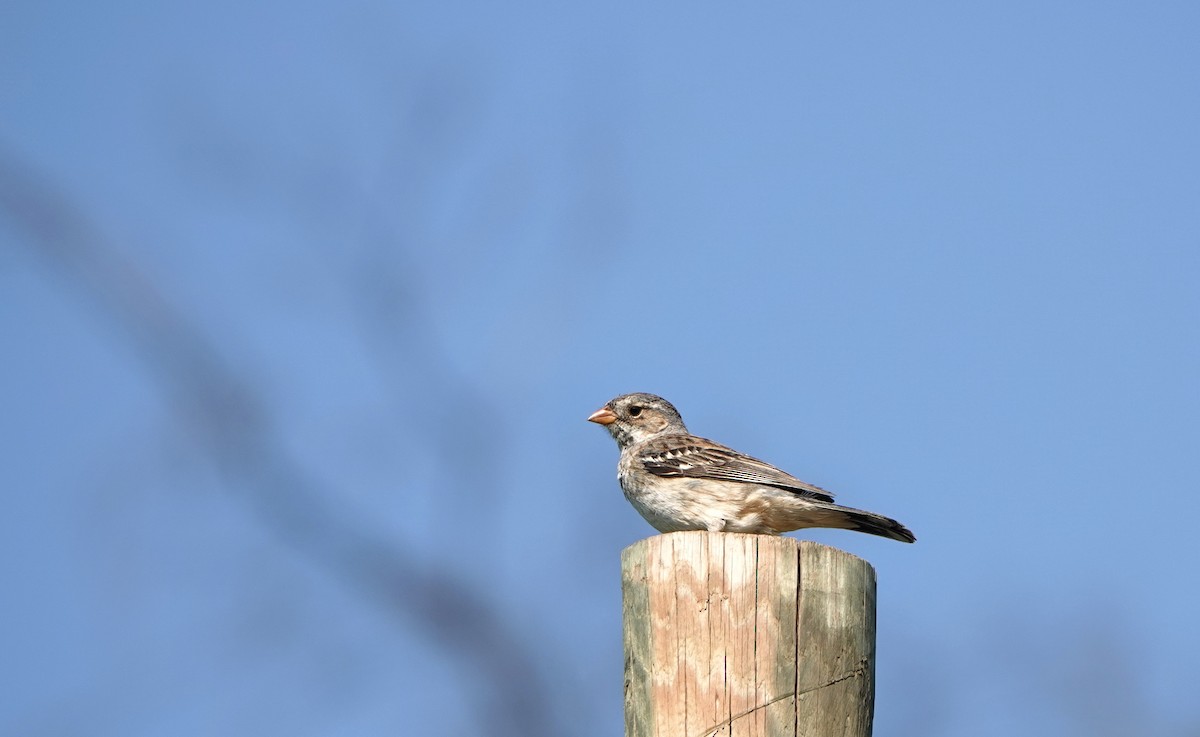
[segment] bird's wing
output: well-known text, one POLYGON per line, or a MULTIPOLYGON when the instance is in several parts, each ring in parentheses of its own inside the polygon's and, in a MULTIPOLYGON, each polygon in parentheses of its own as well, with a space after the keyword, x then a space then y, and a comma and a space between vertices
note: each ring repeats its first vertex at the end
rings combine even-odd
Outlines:
POLYGON ((769 486, 793 492, 802 496, 825 502, 833 502, 833 495, 824 489, 800 480, 763 461, 740 453, 710 440, 693 436, 672 434, 649 439, 637 451, 637 456, 642 465, 649 473, 662 477, 703 478, 769 486))

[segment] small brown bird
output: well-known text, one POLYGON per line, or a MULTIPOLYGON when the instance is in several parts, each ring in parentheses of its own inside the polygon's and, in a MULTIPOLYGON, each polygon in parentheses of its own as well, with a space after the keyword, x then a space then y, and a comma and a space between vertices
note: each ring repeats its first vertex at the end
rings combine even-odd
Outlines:
POLYGON ((587 419, 606 427, 621 449, 617 478, 626 497, 643 517, 658 531, 706 530, 779 535, 787 531, 816 527, 855 530, 910 543, 915 541, 914 535, 898 521, 881 515, 835 504, 832 493, 800 480, 764 462, 688 432, 676 408, 665 399, 651 394, 637 393, 616 397, 587 419))

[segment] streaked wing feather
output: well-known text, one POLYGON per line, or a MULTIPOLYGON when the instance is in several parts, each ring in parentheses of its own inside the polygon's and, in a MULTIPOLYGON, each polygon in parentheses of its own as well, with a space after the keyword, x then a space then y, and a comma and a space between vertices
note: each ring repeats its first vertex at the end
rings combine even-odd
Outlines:
POLYGON ((745 455, 709 440, 689 436, 669 435, 649 440, 637 455, 647 472, 663 477, 706 478, 769 486, 793 492, 806 497, 827 502, 833 502, 833 495, 824 489, 802 481, 758 459, 745 455))

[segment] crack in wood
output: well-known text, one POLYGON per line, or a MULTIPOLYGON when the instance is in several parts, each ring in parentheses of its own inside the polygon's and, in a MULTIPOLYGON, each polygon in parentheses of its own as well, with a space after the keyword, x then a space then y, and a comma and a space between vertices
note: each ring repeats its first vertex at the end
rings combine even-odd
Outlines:
POLYGON ((868 662, 864 659, 853 669, 837 676, 821 684, 800 690, 795 693, 786 693, 755 706, 733 715, 727 719, 707 728, 700 733, 699 737, 714 737, 719 732, 727 727, 731 727, 733 722, 743 717, 787 699, 794 698, 826 688, 849 679, 864 676, 868 662))

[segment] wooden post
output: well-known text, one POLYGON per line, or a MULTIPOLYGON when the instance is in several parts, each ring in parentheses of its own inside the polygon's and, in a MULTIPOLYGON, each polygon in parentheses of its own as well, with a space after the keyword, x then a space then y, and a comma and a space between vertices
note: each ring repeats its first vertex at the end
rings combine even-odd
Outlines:
POLYGON ((728 533, 684 532, 654 536, 631 545, 622 554, 624 620, 626 737, 801 737, 870 737, 874 697, 875 575, 870 564, 843 551, 792 538, 728 533))

